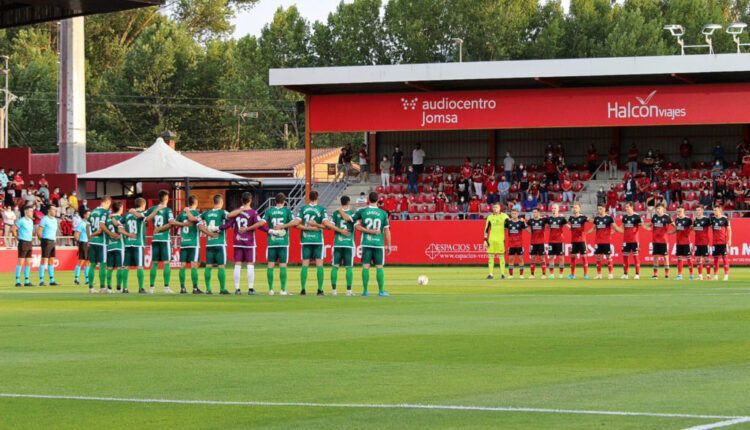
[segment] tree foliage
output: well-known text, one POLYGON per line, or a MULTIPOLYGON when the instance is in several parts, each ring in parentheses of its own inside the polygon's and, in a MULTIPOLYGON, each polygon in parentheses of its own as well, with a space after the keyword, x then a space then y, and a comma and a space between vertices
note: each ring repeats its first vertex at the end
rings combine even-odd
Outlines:
MULTIPOLYGON (((298 94, 268 85, 268 68, 419 63, 457 61, 459 55, 455 37, 463 40, 464 61, 621 56, 668 55, 679 53, 673 38, 662 29, 665 24, 678 23, 686 27, 686 43, 701 43, 700 27, 708 23, 723 24, 750 20, 750 0, 627 0, 613 5, 610 0, 572 0, 567 12, 557 0, 357 0, 342 2, 324 21, 310 22, 295 7, 279 8, 258 36, 231 39, 232 21, 239 11, 251 9, 258 0, 169 0, 165 9, 148 8, 86 18, 86 37, 88 144, 90 151, 110 151, 144 147, 166 128, 178 133, 181 149, 299 148, 304 130, 303 114, 296 107, 303 98, 298 94)), ((31 146, 36 151, 56 151, 58 25, 50 23, 24 28, 0 31, 0 52, 11 57, 11 91, 23 98, 12 105, 10 123, 11 146, 31 146)), ((721 30, 714 36, 716 52, 735 52, 732 39, 721 30)), ((316 145, 337 144, 362 139, 355 134, 317 139, 316 145)))

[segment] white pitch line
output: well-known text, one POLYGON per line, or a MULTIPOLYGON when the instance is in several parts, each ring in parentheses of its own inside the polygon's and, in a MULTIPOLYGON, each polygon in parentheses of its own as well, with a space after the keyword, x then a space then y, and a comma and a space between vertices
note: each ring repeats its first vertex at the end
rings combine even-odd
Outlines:
POLYGON ((744 417, 740 417, 733 419, 714 423, 696 426, 685 429, 683 430, 708 430, 715 429, 732 426, 738 424, 750 422, 750 418, 744 417))
POLYGON ((250 401, 231 401, 131 398, 60 395, 27 394, 11 393, 0 393, 0 398, 39 399, 90 401, 135 403, 174 404, 203 405, 238 406, 292 407, 331 408, 378 409, 410 409, 433 410, 533 413, 588 415, 621 416, 672 418, 705 419, 713 419, 730 420, 734 423, 750 422, 750 416, 733 416, 701 414, 639 412, 586 410, 515 407, 498 407, 453 405, 411 404, 363 404, 329 403, 286 402, 250 401))

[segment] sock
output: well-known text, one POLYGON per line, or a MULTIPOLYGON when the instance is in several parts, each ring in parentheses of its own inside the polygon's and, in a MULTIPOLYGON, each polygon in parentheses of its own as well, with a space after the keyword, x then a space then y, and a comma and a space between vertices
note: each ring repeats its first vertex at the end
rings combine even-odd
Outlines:
POLYGON ((234 273, 233 278, 235 290, 240 290, 241 272, 242 267, 238 262, 234 267, 234 273))
POLYGON ((354 275, 353 268, 351 267, 347 267, 346 270, 346 275, 347 290, 350 291, 352 290, 353 280, 354 275))
POLYGON ((641 267, 639 258, 636 254, 635 256, 633 256, 635 267, 635 274, 639 276, 640 272, 641 267))
POLYGON ((169 262, 165 262, 164 265, 163 277, 164 281, 164 287, 168 287, 170 286, 171 278, 171 263, 169 262))
POLYGON ((584 276, 587 276, 588 274, 589 265, 588 264, 588 260, 585 256, 581 258, 583 259, 584 276))
POLYGON ((717 275, 719 270, 719 257, 714 257, 714 275, 717 275))
POLYGON ((379 290, 379 293, 384 293, 385 291, 385 283, 384 270, 382 267, 376 269, 376 277, 379 290))
POLYGON ((336 290, 337 286, 337 282, 338 272, 339 269, 338 266, 332 266, 331 271, 331 285, 333 290, 336 290))
POLYGON ((226 272, 224 267, 220 267, 218 270, 218 276, 220 288, 220 291, 226 291, 226 272))
POLYGON ((105 288, 106 286, 105 284, 107 275, 107 271, 106 264, 100 264, 99 272, 100 282, 100 288, 105 288))
POLYGON ((94 283, 96 270, 96 268, 94 267, 89 270, 89 274, 87 275, 87 279, 89 284, 89 288, 93 288, 94 287, 94 283))
POLYGON ((602 261, 599 259, 596 264, 597 274, 600 275, 601 275, 602 269, 602 261))
POLYGON ((29 283, 30 281, 31 271, 31 267, 28 265, 27 264, 24 268, 24 273, 25 283, 29 283))
POLYGON ((543 260, 541 264, 542 270, 542 274, 543 276, 546 275, 547 269, 545 260, 544 262, 543 260))
POLYGON ((689 272, 690 276, 693 276, 694 271, 694 267, 693 260, 689 258, 687 261, 688 261, 689 272))
POLYGON ((191 280, 193 288, 196 289, 198 288, 198 269, 195 267, 191 267, 191 280))
POLYGON ((206 266, 204 270, 204 280, 206 285, 206 289, 207 293, 212 291, 211 286, 211 273, 212 269, 210 266, 206 266))
POLYGON ((178 274, 180 286, 182 288, 180 289, 185 288, 186 278, 186 269, 183 265, 179 270, 178 274))
POLYGON ((571 275, 574 276, 575 276, 576 266, 576 256, 572 255, 571 258, 570 267, 571 275))
POLYGON ((274 288, 274 269, 269 267, 268 267, 266 272, 269 291, 272 291, 274 288))
POLYGON ((363 292, 363 293, 367 293, 368 291, 369 278, 370 274, 369 272, 369 268, 363 268, 362 271, 363 292))
POLYGON ((281 267, 280 270, 280 274, 281 290, 286 292, 288 275, 287 267, 281 267))
POLYGON ((552 259, 548 262, 550 263, 545 263, 550 272, 550 275, 554 275, 555 268, 554 270, 555 264, 554 259, 552 259))
POLYGON ((623 259, 623 263, 624 275, 626 275, 627 277, 629 270, 629 259, 630 257, 626 255, 623 259))
POLYGON ((608 274, 611 275, 613 274, 613 260, 610 258, 608 261, 608 274))
POLYGON ((670 265, 665 263, 665 270, 664 268, 665 273, 665 277, 668 278, 669 278, 670 270, 670 265))
POLYGON ((129 277, 129 270, 126 268, 122 269, 121 270, 121 283, 122 281, 123 290, 127 290, 128 289, 129 277))
POLYGON ((44 280, 45 274, 45 270, 46 266, 44 265, 40 265, 39 270, 39 279, 40 283, 45 281, 44 280))
POLYGON ((511 276, 513 276, 513 273, 515 268, 515 264, 511 264, 508 269, 510 277, 511 276))
POLYGON ((47 270, 50 282, 50 283, 54 283, 55 281, 55 274, 54 265, 50 263, 47 269, 47 270))
POLYGON ((144 289, 145 279, 145 271, 143 268, 139 267, 138 269, 137 267, 137 278, 139 290, 140 290, 144 289))
POLYGON ((501 276, 505 276, 506 272, 506 264, 504 255, 500 255, 499 261, 499 265, 501 276))
POLYGON ((20 283, 21 267, 22 266, 18 265, 16 266, 15 277, 16 283, 20 283))
POLYGON ((154 262, 151 267, 150 270, 149 280, 150 282, 150 287, 154 287, 158 269, 158 263, 154 262))
POLYGON ((106 287, 110 289, 112 288, 112 279, 114 270, 110 269, 106 271, 106 287))
POLYGON ((85 279, 88 279, 90 271, 90 266, 88 265, 86 265, 84 269, 84 275, 85 279))
POLYGON ((678 259, 677 265, 678 275, 678 276, 682 276, 683 272, 684 265, 684 261, 682 259, 678 259))
POLYGON ((698 274, 701 275, 703 274, 704 264, 704 260, 702 257, 699 259, 698 270, 698 274))
POLYGON ((560 261, 558 263, 559 275, 562 276, 564 271, 564 262, 563 257, 559 257, 560 259, 560 261))
POLYGON ((493 275, 494 269, 494 256, 492 255, 490 255, 488 261, 488 271, 489 275, 493 275))
POLYGON ((249 291, 254 289, 255 276, 254 265, 248 265, 246 269, 247 271, 247 283, 249 291))
POLYGON ((658 269, 659 265, 658 260, 655 260, 653 267, 653 275, 655 278, 658 274, 658 269))
POLYGON ((724 274, 727 275, 729 274, 730 267, 728 258, 726 257, 728 256, 722 256, 723 265, 724 269, 724 274))
POLYGON ((79 281, 79 280, 81 269, 80 265, 76 265, 74 272, 74 279, 75 281, 79 281))
POLYGON ((536 268, 536 263, 532 262, 530 265, 530 268, 531 276, 534 276, 536 268))
POLYGON ((524 274, 525 267, 523 262, 522 261, 519 267, 519 275, 521 276, 525 275, 524 274))
POLYGON ((300 281, 301 285, 301 289, 303 292, 306 288, 307 279, 308 275, 308 267, 304 265, 301 269, 300 281))
POLYGON ((324 271, 324 267, 322 266, 317 266, 316 274, 318 291, 323 291, 324 282, 325 278, 324 271))

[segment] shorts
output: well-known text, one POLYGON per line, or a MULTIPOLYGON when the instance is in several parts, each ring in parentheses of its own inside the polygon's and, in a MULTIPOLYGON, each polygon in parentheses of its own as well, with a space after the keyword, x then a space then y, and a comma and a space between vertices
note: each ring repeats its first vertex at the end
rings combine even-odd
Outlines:
POLYGON ((505 252, 505 248, 504 241, 490 241, 488 242, 487 253, 490 254, 502 254, 505 252))
POLYGON ((284 246, 285 247, 268 247, 266 252, 267 262, 272 263, 277 263, 284 264, 288 263, 288 247, 284 246))
POLYGON ((339 266, 348 267, 354 267, 354 249, 349 247, 334 247, 333 249, 332 266, 339 267, 339 266))
POLYGON ((234 247, 234 263, 255 263, 256 257, 256 247, 234 247))
POLYGON ((652 246, 652 255, 656 255, 663 256, 667 255, 667 247, 666 243, 653 243, 652 246))
POLYGON ((113 268, 111 269, 119 268, 123 267, 124 259, 124 249, 117 249, 115 250, 107 250, 107 261, 106 263, 108 268, 113 268))
POLYGON ((87 261, 89 257, 88 258, 89 252, 89 243, 87 242, 79 242, 78 245, 78 259, 82 261, 87 261))
POLYGON ((694 255, 696 257, 704 257, 709 256, 709 249, 708 245, 697 245, 695 246, 694 255))
POLYGON ((585 242, 573 242, 571 246, 571 255, 585 255, 587 254, 587 250, 585 242))
POLYGON ((27 259, 32 257, 32 251, 33 249, 32 242, 28 241, 18 240, 18 259, 27 259))
POLYGON ((563 255, 563 244, 561 243, 552 243, 548 245, 548 255, 555 256, 559 256, 563 255))
POLYGON ((301 249, 301 256, 302 260, 324 260, 324 244, 302 244, 301 249))
POLYGON ((639 251, 639 243, 637 242, 626 242, 628 243, 623 243, 622 250, 623 254, 632 254, 637 255, 639 251))
POLYGON ((545 246, 542 244, 532 244, 531 246, 530 255, 533 256, 544 256, 545 254, 545 246))
POLYGON ((182 263, 186 263, 199 262, 200 253, 199 248, 195 247, 184 247, 180 248, 179 255, 179 261, 182 263))
POLYGON ((151 262, 166 262, 171 261, 172 257, 171 252, 171 242, 152 242, 151 249, 151 262))
POLYGON ((363 265, 368 265, 383 266, 385 262, 385 255, 384 248, 368 247, 362 246, 362 258, 361 260, 363 265))
POLYGON ((43 239, 41 241, 41 258, 45 259, 48 258, 55 258, 56 254, 55 245, 55 240, 43 239))
POLYGON ((611 245, 609 244, 597 244, 596 247, 594 254, 597 255, 607 255, 607 256, 611 255, 611 245))
POLYGON ((687 257, 691 256, 691 246, 688 244, 680 244, 676 245, 676 256, 681 257, 687 257))
POLYGON ((719 256, 726 256, 727 254, 727 245, 725 244, 718 244, 713 246, 713 250, 712 254, 714 257, 719 256))
POLYGON ((214 246, 206 246, 206 265, 214 265, 221 266, 226 265, 227 258, 226 245, 218 245, 214 246))
POLYGON ((143 267, 145 264, 144 251, 144 247, 125 247, 124 267, 143 267))
POLYGON ((89 250, 88 254, 89 258, 89 262, 93 265, 91 266, 101 263, 107 263, 107 255, 106 250, 104 245, 96 243, 89 243, 89 250))
POLYGON ((523 256, 524 252, 523 248, 521 247, 510 247, 508 251, 508 255, 513 256, 523 256))

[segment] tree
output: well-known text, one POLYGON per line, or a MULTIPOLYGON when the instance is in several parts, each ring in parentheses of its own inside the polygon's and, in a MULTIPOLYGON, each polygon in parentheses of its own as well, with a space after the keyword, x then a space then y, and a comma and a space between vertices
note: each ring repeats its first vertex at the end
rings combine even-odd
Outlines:
POLYGON ((543 4, 538 5, 537 12, 529 34, 529 42, 525 58, 538 59, 563 58, 567 57, 564 44, 566 29, 565 13, 559 0, 554 0, 543 4))
POLYGON ((389 44, 392 50, 391 58, 394 63, 417 63, 444 62, 451 56, 452 48, 450 29, 450 16, 452 11, 448 0, 391 0, 386 4, 384 22, 389 44))
POLYGON ((663 19, 659 4, 651 0, 630 0, 625 3, 621 13, 617 14, 612 30, 606 37, 604 54, 610 56, 626 56, 665 55, 671 52, 664 38, 663 19))

